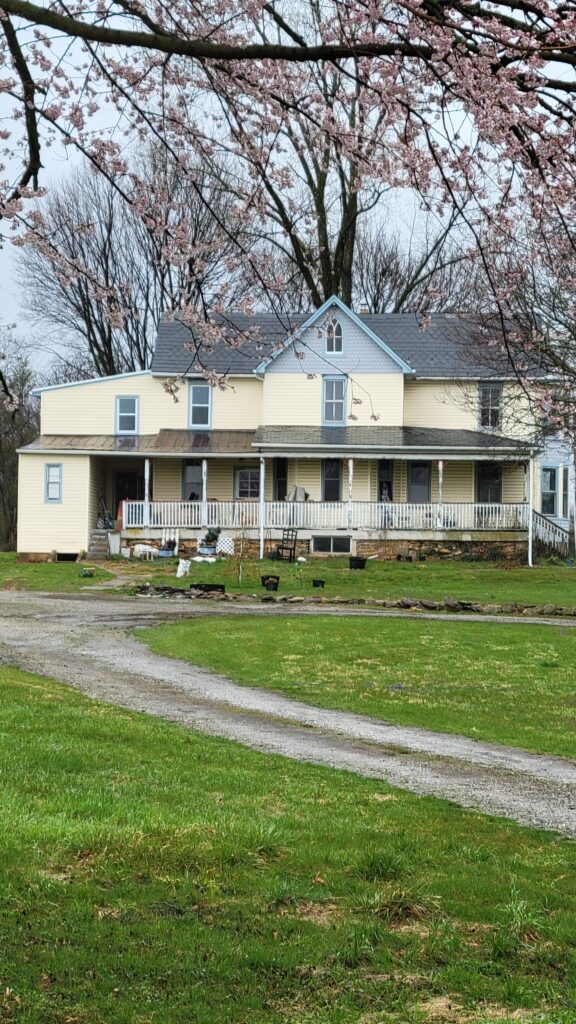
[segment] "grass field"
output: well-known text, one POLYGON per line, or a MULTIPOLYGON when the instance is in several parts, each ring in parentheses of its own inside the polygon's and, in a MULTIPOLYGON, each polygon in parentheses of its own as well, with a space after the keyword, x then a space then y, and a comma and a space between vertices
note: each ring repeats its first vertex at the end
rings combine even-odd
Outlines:
POLYGON ((468 1024, 511 1023, 573 1024, 576 1008, 576 853, 575 844, 353 776, 266 756, 159 721, 96 703, 44 679, 4 668, 0 670, 0 749, 3 850, 0 867, 0 1020, 24 1024, 281 1024, 468 1024))
MULTIPOLYGON (((268 571, 280 575, 280 594, 293 594, 374 598, 424 597, 441 600, 446 596, 488 602, 517 602, 540 605, 550 603, 572 607, 576 605, 576 568, 563 565, 543 565, 532 569, 496 563, 427 562, 423 563, 369 562, 364 571, 349 571, 347 558, 314 559, 302 564, 249 561, 244 563, 242 584, 237 581, 237 566, 233 560, 221 561, 213 565, 202 563, 192 565, 190 578, 176 579, 176 561, 156 563, 123 560, 109 563, 106 568, 118 576, 119 586, 134 575, 140 580, 188 587, 192 580, 223 582, 230 591, 263 594, 260 576, 268 571), (325 588, 321 591, 311 588, 314 577, 325 578, 325 588)), ((0 587, 54 590, 75 590, 91 582, 79 576, 79 566, 73 563, 37 564, 19 564, 14 554, 0 553, 0 587)), ((102 567, 97 570, 94 582, 107 578, 102 567)))
POLYGON ((183 622, 140 631, 136 634, 159 653, 182 658, 214 669, 244 684, 269 688, 318 706, 351 710, 401 723, 452 732, 538 751, 576 757, 576 632, 562 627, 431 621, 420 622, 386 618, 317 617, 295 621, 285 618, 262 620, 236 616, 183 622))
POLYGON ((86 586, 112 578, 109 572, 100 567, 96 567, 93 578, 85 578, 81 576, 82 565, 73 562, 45 563, 19 563, 15 554, 0 552, 0 589, 23 590, 42 590, 60 592, 77 591, 86 586))

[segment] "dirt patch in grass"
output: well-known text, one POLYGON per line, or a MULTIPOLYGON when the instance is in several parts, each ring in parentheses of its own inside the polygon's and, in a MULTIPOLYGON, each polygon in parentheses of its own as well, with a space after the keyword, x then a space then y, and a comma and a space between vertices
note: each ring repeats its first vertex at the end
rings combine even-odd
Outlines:
POLYGON ((298 901, 296 905, 296 916, 303 920, 309 921, 322 926, 329 927, 340 921, 343 916, 342 908, 338 906, 335 902, 324 902, 298 901))
POLYGON ((497 1004, 483 1004, 472 1010, 465 1008, 452 998, 443 996, 435 996, 418 1004, 418 1009, 426 1015, 425 1020, 431 1024, 481 1024, 481 1022, 513 1021, 523 1024, 532 1021, 534 1017, 534 1012, 530 1010, 518 1009, 513 1010, 497 1004))

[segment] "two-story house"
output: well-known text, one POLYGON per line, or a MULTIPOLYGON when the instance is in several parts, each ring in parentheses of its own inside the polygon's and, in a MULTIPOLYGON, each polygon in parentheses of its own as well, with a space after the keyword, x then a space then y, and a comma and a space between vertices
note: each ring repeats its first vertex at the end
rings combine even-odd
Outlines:
POLYGON ((335 297, 309 316, 293 316, 284 323, 274 315, 230 316, 241 329, 258 335, 238 348, 218 343, 204 356, 204 367, 226 376, 224 388, 213 384, 191 362, 189 329, 177 318, 162 322, 150 370, 41 389, 41 436, 20 451, 18 551, 40 555, 55 551, 63 557, 87 550, 104 508, 112 511, 125 544, 136 538, 158 542, 166 529, 178 529, 182 548, 193 548, 209 526, 220 527, 226 536, 241 533, 257 554, 276 545, 284 527, 293 527, 312 553, 377 553, 389 558, 411 546, 451 548, 477 555, 495 544, 505 553, 525 553, 533 531, 532 508, 540 508, 539 473, 534 471, 535 450, 525 396, 499 354, 488 350, 477 327, 456 317, 436 314, 424 328, 415 314, 356 315, 335 297), (172 378, 181 378, 176 402, 164 385, 172 378))

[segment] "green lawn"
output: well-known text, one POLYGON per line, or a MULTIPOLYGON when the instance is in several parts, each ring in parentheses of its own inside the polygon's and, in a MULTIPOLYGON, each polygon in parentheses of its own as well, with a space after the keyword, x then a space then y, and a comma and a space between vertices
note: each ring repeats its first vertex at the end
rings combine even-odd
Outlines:
POLYGON ((183 622, 140 631, 138 635, 160 654, 180 657, 223 673, 241 683, 281 691, 289 696, 319 706, 351 710, 401 723, 452 732, 543 752, 576 757, 576 631, 560 627, 436 621, 423 622, 386 618, 316 617, 294 621, 287 618, 261 619, 236 616, 183 622))
MULTIPOLYGON (((229 590, 263 594, 260 577, 264 572, 280 575, 279 594, 291 594, 376 598, 425 597, 434 600, 449 596, 492 603, 518 602, 539 605, 550 603, 571 607, 576 605, 576 568, 563 565, 543 565, 531 569, 526 566, 509 566, 501 563, 445 562, 404 563, 376 561, 368 562, 365 570, 349 570, 347 558, 322 559, 310 558, 306 564, 297 564, 252 561, 244 563, 242 585, 237 582, 237 567, 232 559, 211 565, 199 563, 191 566, 191 576, 180 581, 175 579, 176 564, 172 564, 168 573, 165 565, 146 563, 136 569, 146 580, 187 587, 192 580, 222 582, 229 590), (325 578, 325 586, 323 590, 312 589, 312 579, 316 577, 325 578)), ((135 563, 128 563, 131 572, 135 563)))
MULTIPOLYGON (((119 561, 107 563, 107 568, 117 576, 121 588, 126 577, 186 587, 194 580, 223 582, 229 591, 263 594, 260 577, 264 573, 278 574, 281 578, 279 594, 291 594, 374 598, 425 597, 435 600, 449 596, 492 603, 518 602, 539 605, 550 603, 571 607, 576 606, 576 568, 563 565, 544 565, 531 569, 525 566, 510 567, 501 563, 445 562, 403 563, 376 561, 368 562, 365 571, 349 571, 347 558, 310 559, 304 564, 244 561, 242 582, 238 583, 238 566, 232 558, 212 565, 204 563, 192 564, 190 578, 176 579, 177 560, 157 562, 119 561), (325 578, 326 584, 323 590, 312 589, 312 579, 316 577, 325 578)), ((73 563, 38 564, 20 564, 14 554, 0 553, 0 588, 59 590, 75 590, 92 582, 79 577, 79 566, 73 563)), ((94 582, 107 578, 104 568, 98 568, 94 582)))
MULTIPOLYGON (((102 568, 96 567, 94 577, 86 578, 81 576, 82 565, 73 562, 47 563, 20 563, 14 553, 0 553, 0 589, 25 590, 41 590, 58 592, 77 591, 83 587, 112 578, 109 572, 102 568)), ((84 564, 91 565, 90 561, 84 564)))
POLYGON ((285 1024, 421 1024, 427 1022, 573 1024, 576 1007, 576 850, 573 843, 356 777, 263 755, 153 719, 95 703, 51 682, 2 667, 0 671, 0 749, 3 850, 0 862, 0 1020, 24 1024, 285 1024))

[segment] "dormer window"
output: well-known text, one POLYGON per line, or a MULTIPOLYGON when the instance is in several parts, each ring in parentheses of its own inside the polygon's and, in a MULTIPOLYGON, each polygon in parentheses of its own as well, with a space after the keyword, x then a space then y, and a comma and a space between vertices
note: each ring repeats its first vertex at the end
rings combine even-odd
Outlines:
POLYGON ((343 344, 342 325, 337 319, 329 319, 326 329, 326 350, 327 354, 341 354, 343 350, 343 344))

